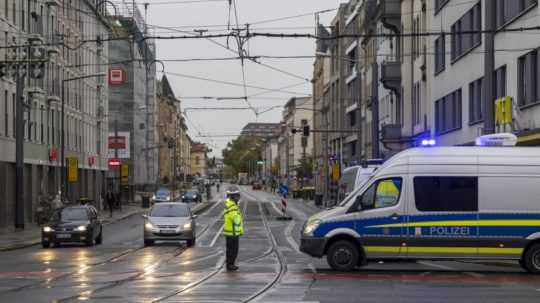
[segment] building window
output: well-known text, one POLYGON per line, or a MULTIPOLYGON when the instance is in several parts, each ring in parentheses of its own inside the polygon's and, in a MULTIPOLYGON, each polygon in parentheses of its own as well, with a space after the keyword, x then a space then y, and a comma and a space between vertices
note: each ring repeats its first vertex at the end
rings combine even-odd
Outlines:
POLYGON ((525 106, 537 103, 540 98, 540 87, 537 87, 540 83, 538 75, 540 67, 538 56, 539 52, 535 50, 523 56, 518 59, 518 98, 520 106, 525 106))
POLYGON ((444 35, 440 35, 435 41, 435 74, 437 74, 445 70, 445 59, 446 55, 445 50, 445 37, 444 35))
POLYGON ((4 93, 4 112, 5 120, 4 131, 4 135, 7 137, 9 137, 9 94, 7 90, 5 90, 4 93))
POLYGON ((421 123, 421 94, 420 92, 421 84, 422 83, 418 82, 413 85, 412 98, 412 118, 413 126, 415 126, 421 123))
POLYGON ((436 132, 438 135, 450 132, 458 129, 462 127, 462 92, 460 88, 452 93, 440 99, 435 102, 435 110, 436 132))
POLYGON ((471 124, 479 122, 483 120, 483 77, 469 84, 469 123, 471 124))
POLYGON ((200 165, 200 158, 201 157, 197 156, 195 158, 196 165, 200 165))
POLYGON ((422 212, 478 212, 478 177, 428 177, 414 177, 414 192, 416 208, 422 212))
POLYGON ((506 65, 504 65, 496 70, 495 72, 496 86, 496 98, 501 98, 507 96, 507 82, 506 77, 506 65))
POLYGON ((496 0, 495 4, 496 16, 496 24, 499 29, 511 22, 523 13, 534 6, 539 2, 536 0, 496 0))
POLYGON ((481 3, 479 2, 464 15, 455 23, 451 27, 452 34, 451 41, 452 45, 451 50, 451 55, 452 63, 456 61, 469 51, 473 49, 481 44, 481 32, 482 28, 481 19, 481 3), (462 33, 464 32, 474 32, 472 33, 462 33))

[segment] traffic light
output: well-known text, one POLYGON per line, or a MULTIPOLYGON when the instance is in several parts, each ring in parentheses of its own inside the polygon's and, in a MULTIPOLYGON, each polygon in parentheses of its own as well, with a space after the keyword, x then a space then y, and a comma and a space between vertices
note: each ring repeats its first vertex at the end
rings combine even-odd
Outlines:
POLYGON ((310 133, 310 127, 307 120, 305 120, 305 119, 301 121, 302 125, 302 130, 304 138, 305 137, 309 137, 310 133))
POLYGON ((30 77, 34 79, 39 79, 43 78, 45 69, 45 61, 47 56, 47 52, 44 46, 32 46, 30 50, 29 57, 31 61, 30 66, 30 77))
POLYGON ((304 125, 303 128, 303 136, 305 137, 309 137, 310 135, 310 126, 308 125, 304 125))

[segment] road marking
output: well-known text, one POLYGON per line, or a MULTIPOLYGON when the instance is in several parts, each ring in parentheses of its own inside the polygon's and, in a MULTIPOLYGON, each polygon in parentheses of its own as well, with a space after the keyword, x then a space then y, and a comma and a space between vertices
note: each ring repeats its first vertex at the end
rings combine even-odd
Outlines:
POLYGON ((418 264, 420 264, 424 265, 441 269, 455 271, 456 269, 451 267, 439 264, 431 263, 433 262, 423 261, 418 261, 418 264))
POLYGON ((295 225, 295 221, 291 221, 290 223, 285 230, 285 233, 286 239, 294 250, 297 252, 300 252, 299 247, 299 246, 292 236, 292 230, 294 229, 295 225))
POLYGON ((223 231, 224 227, 224 226, 223 224, 216 234, 208 247, 213 247, 217 241, 219 237, 223 231))
POLYGON ((219 202, 214 202, 214 205, 209 208, 211 209, 209 209, 204 213, 207 214, 205 213, 210 213, 211 211, 219 205, 221 205, 223 201, 221 198, 220 200, 217 201, 219 202))

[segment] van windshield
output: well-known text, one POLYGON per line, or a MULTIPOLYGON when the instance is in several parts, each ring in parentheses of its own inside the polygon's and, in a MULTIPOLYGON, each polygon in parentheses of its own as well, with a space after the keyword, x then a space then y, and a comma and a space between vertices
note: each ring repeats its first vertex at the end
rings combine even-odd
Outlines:
POLYGON ((370 174, 372 175, 366 175, 364 180, 363 178, 361 182, 360 181, 357 188, 354 188, 351 193, 344 198, 344 199, 337 205, 341 207, 345 206, 354 199, 355 199, 358 194, 359 191, 363 188, 365 184, 369 183, 369 181, 373 178, 374 174, 370 174))

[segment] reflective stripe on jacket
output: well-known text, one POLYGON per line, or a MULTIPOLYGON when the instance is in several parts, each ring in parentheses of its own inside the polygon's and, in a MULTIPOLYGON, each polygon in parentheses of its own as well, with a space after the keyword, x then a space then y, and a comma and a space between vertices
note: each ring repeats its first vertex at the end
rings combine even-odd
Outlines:
POLYGON ((242 215, 239 209, 237 204, 233 201, 228 199, 223 203, 225 204, 224 215, 224 225, 223 234, 226 236, 242 236, 244 233, 243 224, 243 220, 242 215))

